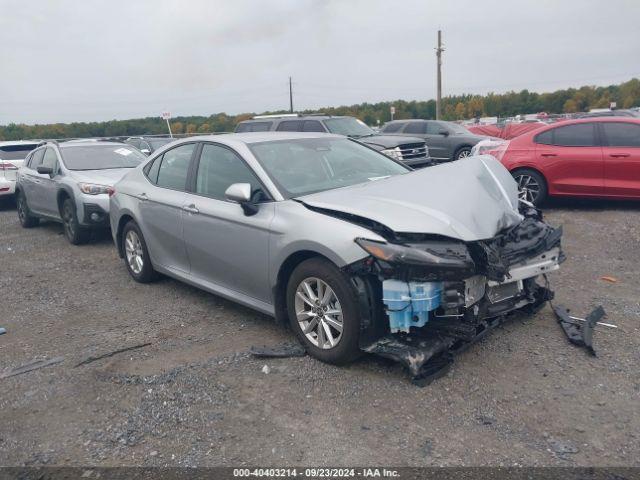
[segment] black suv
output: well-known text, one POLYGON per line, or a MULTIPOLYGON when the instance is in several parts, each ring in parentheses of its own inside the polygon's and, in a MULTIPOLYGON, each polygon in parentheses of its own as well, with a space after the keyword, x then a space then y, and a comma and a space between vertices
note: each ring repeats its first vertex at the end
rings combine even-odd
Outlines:
POLYGON ((252 119, 240 122, 235 129, 235 133, 272 131, 303 132, 322 132, 343 135, 353 138, 411 167, 421 167, 431 165, 432 161, 429 155, 429 151, 424 140, 416 137, 402 137, 382 135, 378 134, 363 122, 353 117, 345 116, 314 115, 286 114, 284 115, 268 115, 256 116, 252 119))
POLYGON ((385 123, 380 132, 388 135, 410 135, 419 137, 425 140, 434 161, 439 162, 457 160, 471 155, 471 148, 480 141, 489 138, 485 136, 475 135, 464 127, 452 122, 429 120, 398 120, 385 123))

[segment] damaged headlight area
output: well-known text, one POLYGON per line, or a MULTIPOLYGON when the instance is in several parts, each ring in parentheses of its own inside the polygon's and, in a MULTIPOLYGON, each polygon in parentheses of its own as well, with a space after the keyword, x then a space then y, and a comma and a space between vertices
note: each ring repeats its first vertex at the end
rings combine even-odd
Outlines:
POLYGON ((400 361, 408 367, 416 384, 433 378, 428 365, 446 366, 451 363, 451 354, 475 341, 516 311, 534 313, 554 296, 542 276, 557 269, 564 258, 560 243, 562 231, 545 223, 533 212, 517 225, 488 240, 468 242, 410 234, 397 234, 395 241, 381 242, 360 238, 355 241, 371 256, 350 268, 353 274, 371 284, 369 291, 371 320, 365 323, 361 344, 364 350, 400 361))

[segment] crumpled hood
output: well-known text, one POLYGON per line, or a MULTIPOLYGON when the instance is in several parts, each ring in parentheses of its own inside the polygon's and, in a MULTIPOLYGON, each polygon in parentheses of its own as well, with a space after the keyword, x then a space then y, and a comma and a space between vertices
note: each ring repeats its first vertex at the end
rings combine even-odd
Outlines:
POLYGON ((366 137, 356 138, 354 139, 371 146, 375 148, 383 149, 394 148, 401 145, 419 143, 425 143, 425 140, 417 137, 394 135, 374 135, 366 137))
POLYGON ((476 241, 494 237, 498 232, 521 222, 523 218, 518 212, 518 196, 517 185, 507 170, 492 156, 484 155, 469 158, 371 182, 303 196, 297 199, 308 206, 352 214, 378 222, 398 233, 414 233, 435 234, 466 241, 476 241))
POLYGON ((120 180, 126 174, 133 170, 133 168, 120 168, 116 169, 92 170, 72 171, 72 175, 74 179, 80 182, 91 183, 112 186, 120 180))

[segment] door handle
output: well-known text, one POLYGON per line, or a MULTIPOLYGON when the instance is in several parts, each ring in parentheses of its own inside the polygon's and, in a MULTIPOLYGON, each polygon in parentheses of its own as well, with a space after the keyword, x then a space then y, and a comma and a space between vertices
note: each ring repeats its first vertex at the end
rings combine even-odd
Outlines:
POLYGON ((136 196, 136 198, 142 201, 147 201, 148 199, 146 193, 141 193, 136 196))
POLYGON ((629 157, 631 155, 628 153, 621 153, 619 154, 610 154, 610 157, 617 158, 629 157))
POLYGON ((193 204, 192 204, 188 206, 183 206, 182 209, 187 212, 193 214, 197 214, 199 213, 199 209, 193 204))
POLYGON ((556 157, 557 155, 558 154, 550 153, 542 153, 541 156, 544 157, 556 157))

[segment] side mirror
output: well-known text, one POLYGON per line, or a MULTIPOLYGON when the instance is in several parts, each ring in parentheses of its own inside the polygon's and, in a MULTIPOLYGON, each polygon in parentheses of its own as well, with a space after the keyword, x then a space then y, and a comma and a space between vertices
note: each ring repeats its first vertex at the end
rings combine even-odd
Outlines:
POLYGON ((445 137, 449 136, 449 131, 444 129, 440 129, 438 133, 441 135, 445 136, 445 137))
POLYGON ((248 183, 236 183, 229 186, 225 192, 225 197, 230 201, 239 203, 244 212, 247 216, 253 215, 258 212, 258 207, 251 202, 251 185, 248 183))
POLYGON ((53 174, 53 168, 46 166, 41 165, 37 167, 37 172, 40 174, 45 174, 50 176, 50 178, 53 174))
POLYGON ((146 155, 149 155, 151 153, 149 149, 141 149, 141 152, 146 155))

